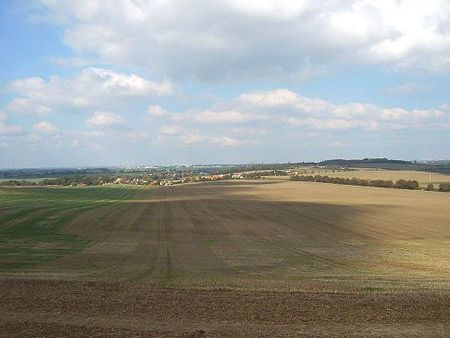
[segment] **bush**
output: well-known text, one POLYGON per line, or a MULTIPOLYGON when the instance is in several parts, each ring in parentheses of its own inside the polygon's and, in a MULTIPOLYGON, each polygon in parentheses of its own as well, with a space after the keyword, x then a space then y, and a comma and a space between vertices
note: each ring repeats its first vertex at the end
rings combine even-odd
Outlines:
POLYGON ((377 187, 390 188, 394 187, 394 185, 392 181, 390 180, 373 180, 369 182, 370 186, 377 187))
POLYGON ((331 180, 329 176, 323 176, 322 178, 322 182, 325 183, 331 183, 331 180))
POLYGON ((0 185, 7 186, 32 186, 37 185, 35 184, 37 183, 23 180, 9 180, 7 181, 2 181, 1 180, 0 185))
POLYGON ((291 180, 296 181, 314 181, 314 177, 313 176, 297 175, 293 175, 292 177, 291 175, 291 180))
POLYGON ((321 182, 322 180, 322 176, 321 175, 318 175, 314 176, 314 181, 317 182, 321 182))
POLYGON ((434 190, 434 185, 431 183, 429 183, 426 188, 425 190, 428 191, 434 191, 435 189, 434 190))
POLYGON ((396 188, 401 189, 418 190, 419 188, 419 183, 415 180, 405 180, 401 179, 396 182, 394 186, 396 188))

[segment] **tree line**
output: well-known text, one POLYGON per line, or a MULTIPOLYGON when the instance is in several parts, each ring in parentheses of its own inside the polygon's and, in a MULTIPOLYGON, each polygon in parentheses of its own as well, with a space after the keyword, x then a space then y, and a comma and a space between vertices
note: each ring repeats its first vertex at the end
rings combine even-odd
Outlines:
MULTIPOLYGON (((0 185, 7 186, 60 186, 83 185, 87 185, 91 186, 100 185, 107 183, 113 183, 120 176, 110 176, 102 175, 104 176, 80 175, 74 175, 72 176, 67 176, 52 178, 46 178, 39 181, 15 180, 1 181, 0 185)), ((126 177, 126 181, 131 181, 134 177, 126 177)), ((141 177, 138 178, 141 179, 141 177)))
POLYGON ((438 191, 445 192, 450 192, 450 183, 440 183, 438 191))
MULTIPOLYGON (((401 179, 395 182, 395 183, 391 180, 382 180, 380 179, 374 180, 358 178, 347 178, 333 177, 318 175, 313 176, 311 175, 293 175, 290 180, 297 181, 305 181, 327 183, 348 185, 365 186, 388 188, 406 189, 413 190, 419 190, 419 185, 418 181, 414 180, 405 180, 401 179)), ((450 191, 450 190, 444 190, 450 188, 450 184, 441 184, 439 190, 440 191, 450 191)))

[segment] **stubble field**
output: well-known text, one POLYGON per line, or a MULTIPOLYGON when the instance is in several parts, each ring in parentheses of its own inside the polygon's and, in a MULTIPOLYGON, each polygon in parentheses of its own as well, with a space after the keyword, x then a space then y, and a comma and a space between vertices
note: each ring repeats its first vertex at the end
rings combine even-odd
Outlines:
POLYGON ((0 310, 0 332, 20 336, 51 335, 244 336, 360 335, 365 336, 442 335, 450 329, 450 194, 431 192, 333 185, 308 182, 264 181, 219 182, 163 187, 23 188, 0 188, 0 295, 4 306, 0 310))

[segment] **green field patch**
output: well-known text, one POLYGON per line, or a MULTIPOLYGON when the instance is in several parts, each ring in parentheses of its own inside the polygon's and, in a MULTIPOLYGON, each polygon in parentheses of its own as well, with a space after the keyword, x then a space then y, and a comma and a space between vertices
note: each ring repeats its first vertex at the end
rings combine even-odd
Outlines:
POLYGON ((0 216, 0 271, 11 271, 27 269, 37 264, 45 264, 66 255, 77 253, 85 249, 92 241, 88 238, 67 232, 64 227, 81 214, 89 210, 133 196, 133 192, 125 189, 86 188, 82 189, 72 188, 2 188, 0 192, 0 207, 14 206, 13 211, 0 216))

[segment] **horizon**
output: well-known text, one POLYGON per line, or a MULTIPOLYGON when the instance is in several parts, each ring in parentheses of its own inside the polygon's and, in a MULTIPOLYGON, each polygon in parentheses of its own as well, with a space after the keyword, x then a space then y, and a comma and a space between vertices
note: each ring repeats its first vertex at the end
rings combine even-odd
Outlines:
POLYGON ((128 164, 106 165, 85 165, 63 166, 24 167, 0 167, 0 171, 17 170, 46 169, 44 170, 61 169, 95 169, 104 168, 108 169, 113 168, 126 168, 165 167, 197 167, 205 166, 209 167, 216 166, 239 166, 262 165, 274 165, 311 163, 318 164, 327 161, 336 161, 340 160, 347 161, 372 160, 385 159, 388 161, 402 161, 414 163, 421 163, 446 162, 450 162, 450 159, 401 159, 397 158, 395 159, 383 157, 369 157, 367 158, 327 158, 314 161, 300 160, 302 161, 270 162, 239 162, 231 163, 233 162, 225 163, 182 163, 160 164, 128 164))
POLYGON ((35 0, 29 2, 11 1, 0 3, 0 37, 2 44, 0 75, 0 168, 41 168, 135 166, 150 163, 166 165, 177 163, 286 163, 293 160, 316 161, 329 158, 355 158, 378 157, 414 159, 450 159, 450 100, 448 94, 450 79, 450 32, 444 28, 450 25, 450 3, 439 1, 337 1, 325 4, 294 0, 249 2, 204 0, 188 5, 180 0, 132 2, 125 0, 114 2, 62 2, 35 0))

